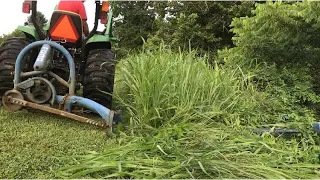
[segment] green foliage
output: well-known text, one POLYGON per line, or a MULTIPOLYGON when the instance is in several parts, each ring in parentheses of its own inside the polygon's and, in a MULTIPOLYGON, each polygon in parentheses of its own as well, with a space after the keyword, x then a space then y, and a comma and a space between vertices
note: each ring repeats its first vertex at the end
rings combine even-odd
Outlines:
POLYGON ((308 22, 309 15, 302 15, 305 8, 308 9, 312 6, 310 3, 287 4, 281 3, 268 3, 257 5, 256 11, 254 9, 255 16, 250 18, 236 18, 232 23, 233 28, 232 31, 237 35, 233 38, 236 45, 251 59, 257 58, 270 62, 276 62, 278 66, 283 64, 287 65, 291 65, 295 66, 297 64, 305 66, 315 60, 319 53, 316 43, 319 38, 318 32, 319 28, 315 26, 317 22, 308 22))
POLYGON ((270 179, 281 178, 315 178, 319 176, 319 169, 318 160, 319 147, 314 145, 311 139, 292 140, 278 139, 266 134, 260 137, 250 134, 243 129, 233 130, 229 128, 221 127, 208 127, 203 124, 194 124, 184 125, 178 124, 164 129, 160 129, 158 134, 152 136, 142 137, 127 136, 123 135, 119 140, 119 146, 114 148, 109 148, 105 151, 101 153, 92 152, 84 156, 75 157, 80 163, 70 167, 63 168, 64 171, 58 174, 60 178, 73 178, 88 177, 99 178, 154 179, 182 179, 245 178, 266 178, 270 179))
POLYGON ((236 18, 232 23, 232 30, 235 34, 234 40, 236 47, 226 50, 220 51, 220 56, 227 66, 234 66, 234 64, 240 65, 245 71, 255 74, 255 78, 253 78, 257 84, 264 92, 268 93, 270 98, 275 98, 280 100, 280 104, 278 104, 277 109, 279 108, 286 112, 296 119, 299 114, 304 113, 311 115, 315 113, 304 106, 320 102, 318 95, 319 89, 316 89, 319 85, 318 81, 319 73, 318 57, 320 52, 317 43, 319 36, 319 28, 315 13, 313 13, 308 9, 318 7, 318 2, 290 3, 283 3, 279 2, 273 3, 269 2, 264 4, 257 4, 252 17, 248 17, 236 18))
POLYGON ((175 1, 173 2, 168 2, 166 7, 157 5, 156 11, 163 15, 159 18, 164 18, 167 20, 161 21, 164 19, 158 19, 158 25, 159 29, 154 37, 151 38, 151 43, 160 44, 158 40, 164 39, 165 43, 171 44, 174 47, 180 47, 187 50, 189 47, 189 41, 192 48, 196 48, 203 52, 201 53, 213 53, 219 48, 232 46, 232 42, 231 39, 233 35, 229 30, 230 30, 229 26, 233 18, 243 16, 250 15, 254 2, 235 2, 227 1, 229 2, 198 1, 186 2, 188 1, 180 2, 175 1), (171 17, 165 18, 164 14, 169 14, 171 17))
POLYGON ((233 34, 230 31, 229 25, 234 17, 250 15, 254 2, 216 2, 210 1, 186 2, 188 1, 180 2, 175 1, 169 2, 153 2, 143 1, 136 2, 132 1, 126 2, 120 1, 113 3, 113 10, 116 16, 121 15, 123 19, 115 23, 115 31, 120 40, 119 46, 121 55, 129 53, 123 52, 141 48, 143 44, 143 39, 148 42, 150 46, 158 47, 162 41, 171 45, 177 49, 180 47, 185 50, 188 50, 190 42, 192 48, 197 49, 202 53, 215 53, 217 49, 224 47, 228 47, 232 46, 232 39, 233 34))
MULTIPOLYGON (((160 49, 143 53, 135 56, 131 56, 120 65, 119 74, 120 74, 118 86, 119 86, 121 104, 125 106, 126 110, 130 112, 131 120, 135 128, 146 126, 159 127, 168 123, 193 122, 200 119, 204 122, 225 122, 232 126, 239 124, 247 124, 249 120, 245 117, 251 113, 247 110, 252 109, 258 106, 259 102, 252 97, 264 98, 258 94, 255 94, 254 88, 248 83, 251 77, 246 75, 241 75, 241 69, 229 70, 214 68, 207 66, 207 58, 203 57, 197 57, 197 52, 175 54, 170 47, 162 47, 160 49)), ((253 125, 256 120, 250 119, 253 125)))
POLYGON ((120 40, 118 47, 119 48, 118 53, 119 56, 123 56, 128 54, 131 50, 139 48, 144 44, 143 39, 147 39, 149 34, 155 31, 154 19, 155 15, 153 10, 147 8, 153 3, 146 1, 116 1, 112 3, 112 9, 115 17, 121 18, 116 20, 114 24, 115 28, 114 30, 115 34, 120 40))
POLYGON ((24 33, 18 30, 14 30, 14 31, 8 34, 1 36, 0 37, 0 47, 2 43, 6 40, 13 37, 25 37, 24 33))
MULTIPOLYGON (((45 26, 47 25, 48 21, 43 13, 39 11, 37 11, 37 20, 36 20, 39 25, 41 29, 45 26)), ((31 14, 28 18, 27 22, 30 23, 32 23, 31 16, 31 14)))
POLYGON ((259 92, 251 82, 252 74, 244 74, 240 68, 232 69, 219 68, 216 65, 214 69, 206 64, 207 58, 198 57, 196 52, 175 53, 168 47, 162 45, 159 49, 155 49, 131 56, 121 62, 118 73, 120 77, 117 81, 117 97, 119 105, 127 112, 125 122, 131 126, 117 138, 118 145, 113 148, 107 147, 103 153, 94 152, 81 156, 73 156, 79 164, 63 167, 57 176, 61 178, 80 178, 84 177, 103 178, 157 178, 174 179, 195 178, 199 179, 210 178, 314 178, 319 176, 319 149, 317 137, 308 129, 311 122, 315 119, 311 117, 305 118, 301 115, 294 119, 294 123, 298 124, 297 128, 302 131, 302 135, 292 138, 275 137, 268 133, 260 135, 252 133, 253 128, 258 125, 267 125, 276 126, 283 125, 289 128, 290 124, 277 116, 284 111, 276 106, 281 100, 274 98, 270 98, 263 92, 259 92))

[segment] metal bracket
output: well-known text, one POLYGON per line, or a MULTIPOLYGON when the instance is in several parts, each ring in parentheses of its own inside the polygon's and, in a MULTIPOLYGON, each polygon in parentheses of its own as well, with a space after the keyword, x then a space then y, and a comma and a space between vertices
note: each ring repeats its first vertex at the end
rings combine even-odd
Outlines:
POLYGON ((25 90, 33 86, 34 84, 34 80, 33 79, 29 79, 27 80, 22 82, 16 85, 18 86, 15 87, 25 90))

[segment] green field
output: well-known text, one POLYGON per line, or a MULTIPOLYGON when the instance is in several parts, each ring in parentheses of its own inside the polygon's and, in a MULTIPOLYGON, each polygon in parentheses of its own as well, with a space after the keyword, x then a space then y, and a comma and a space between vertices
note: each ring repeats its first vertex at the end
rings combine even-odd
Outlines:
POLYGON ((44 113, 24 110, 19 112, 8 112, 1 108, 0 114, 1 130, 1 178, 163 178, 315 178, 320 176, 319 155, 320 151, 317 135, 313 133, 310 125, 316 118, 306 109, 300 109, 300 114, 284 122, 282 116, 288 113, 296 113, 285 109, 281 111, 279 107, 280 101, 271 94, 257 91, 255 84, 250 82, 250 76, 243 73, 242 68, 213 68, 207 65, 205 57, 196 57, 195 52, 177 53, 168 49, 160 48, 159 50, 133 55, 118 64, 116 87, 114 94, 115 108, 123 110, 124 114, 123 126, 115 137, 108 137, 101 129, 71 120, 44 113), (253 129, 261 126, 278 127, 291 127, 299 129, 303 133, 296 137, 280 137, 267 133, 260 135, 253 133, 253 129))
POLYGON ((86 153, 88 151, 101 151, 111 141, 100 128, 98 128, 61 117, 40 112, 29 112, 25 110, 18 112, 7 112, 4 108, 0 108, 0 160, 0 178, 4 179, 5 178, 51 178, 55 177, 55 170, 66 163, 73 163, 69 160, 65 162, 58 157, 67 157, 73 155, 78 155, 86 153))

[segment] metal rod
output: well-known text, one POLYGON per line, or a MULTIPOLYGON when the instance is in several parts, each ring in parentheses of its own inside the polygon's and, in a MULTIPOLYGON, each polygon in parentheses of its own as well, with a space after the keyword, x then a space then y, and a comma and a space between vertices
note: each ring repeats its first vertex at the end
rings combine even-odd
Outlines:
POLYGON ((56 74, 50 71, 47 73, 54 78, 63 85, 69 88, 69 86, 68 82, 67 82, 62 78, 56 74))
POLYGON ((37 75, 44 74, 47 72, 45 71, 32 71, 30 72, 23 72, 21 73, 21 77, 28 77, 37 75))
POLYGON ((41 40, 46 38, 45 37, 45 36, 41 29, 42 27, 41 28, 37 21, 37 1, 32 1, 31 8, 32 9, 31 20, 41 40))

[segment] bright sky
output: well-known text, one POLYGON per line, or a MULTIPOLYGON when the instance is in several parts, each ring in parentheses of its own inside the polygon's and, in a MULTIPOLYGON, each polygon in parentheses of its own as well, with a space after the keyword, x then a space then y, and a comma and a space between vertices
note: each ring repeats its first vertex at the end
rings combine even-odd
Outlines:
MULTIPOLYGON (((9 33, 15 30, 19 25, 23 25, 29 15, 30 14, 26 14, 22 13, 22 4, 24 0, 13 0, 7 1, 1 0, 0 11, 0 35, 9 33)), ((38 1, 37 5, 38 11, 40 11, 45 15, 48 20, 50 20, 52 12, 53 12, 55 5, 57 5, 60 0, 36 0, 38 1)), ((92 29, 94 25, 95 5, 94 0, 86 0, 85 5, 87 13, 88 19, 88 24, 90 29, 92 29)))

